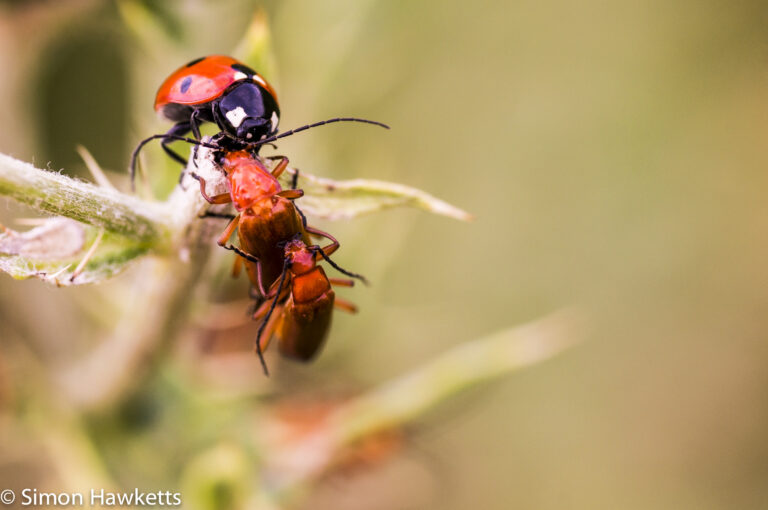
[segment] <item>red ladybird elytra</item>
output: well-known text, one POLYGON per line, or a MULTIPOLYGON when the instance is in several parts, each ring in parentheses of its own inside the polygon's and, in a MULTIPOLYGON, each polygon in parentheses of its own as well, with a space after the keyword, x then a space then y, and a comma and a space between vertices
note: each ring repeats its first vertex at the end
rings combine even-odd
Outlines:
POLYGON ((154 109, 170 120, 177 121, 187 119, 175 117, 172 112, 164 113, 166 108, 177 105, 198 105, 212 101, 220 97, 230 85, 236 82, 250 79, 269 93, 277 103, 277 97, 275 91, 262 76, 242 63, 231 57, 220 55, 214 55, 193 60, 177 70, 167 78, 159 88, 155 100, 154 109))
POLYGON ((194 60, 172 73, 158 89, 154 107, 161 116, 176 123, 172 130, 173 134, 181 135, 191 131, 199 139, 199 123, 203 121, 214 122, 231 137, 251 141, 255 141, 276 133, 280 114, 276 94, 271 86, 257 72, 232 57, 215 55, 194 60))

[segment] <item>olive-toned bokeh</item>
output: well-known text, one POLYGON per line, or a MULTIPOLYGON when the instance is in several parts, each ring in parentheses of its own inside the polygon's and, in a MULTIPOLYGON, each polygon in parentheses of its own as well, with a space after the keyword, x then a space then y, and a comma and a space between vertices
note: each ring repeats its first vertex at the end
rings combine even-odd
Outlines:
MULTIPOLYGON (((293 0, 263 2, 182 0, 160 3, 157 29, 178 44, 167 57, 143 46, 122 23, 115 3, 89 0, 0 3, 0 151, 87 179, 74 145, 86 145, 122 188, 130 149, 143 137, 168 128, 152 113, 153 92, 166 74, 197 55, 232 52, 259 5, 270 21, 275 68, 270 79, 279 93, 283 129, 344 114, 389 122, 392 131, 352 125, 327 126, 284 140, 278 148, 301 170, 335 178, 371 177, 419 187, 471 212, 477 219, 467 225, 414 210, 394 210, 339 223, 319 222, 343 243, 336 261, 367 276, 374 285, 339 292, 360 306, 358 316, 338 315, 326 349, 313 365, 299 366, 270 357, 276 371, 270 389, 286 394, 324 387, 365 388, 424 363, 449 347, 572 305, 584 311, 594 326, 587 342, 557 358, 467 394, 422 419, 399 454, 385 464, 320 486, 307 508, 759 509, 768 505, 768 151, 768 10, 763 2, 679 1, 614 2, 293 0)), ((54 289, 41 283, 0 277, 0 335, 20 339, 49 370, 89 351, 116 325, 110 311, 127 283, 149 277, 140 264, 97 288, 54 289)), ((229 281, 230 254, 218 253, 196 292, 198 302, 245 299, 245 281, 229 281)), ((43 468, 33 462, 35 444, 22 435, 12 438, 24 461, 0 457, 0 483, 12 475, 36 483, 43 468)), ((167 459, 135 456, 117 477, 127 483, 167 459)), ((194 341, 204 319, 193 310, 177 343, 194 341)), ((0 211, 3 224, 33 213, 9 202, 0 211)), ((4 351, 0 372, 23 378, 13 353, 4 351)), ((173 406, 173 398, 158 392, 157 414, 173 406)), ((106 436, 114 424, 94 421, 106 436)))

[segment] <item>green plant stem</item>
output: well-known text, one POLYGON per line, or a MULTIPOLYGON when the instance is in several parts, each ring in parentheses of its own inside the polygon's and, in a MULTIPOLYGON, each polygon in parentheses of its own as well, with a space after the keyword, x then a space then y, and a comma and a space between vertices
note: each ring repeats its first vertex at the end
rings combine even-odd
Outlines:
POLYGON ((448 398, 471 386, 490 380, 550 358, 576 342, 581 336, 573 313, 561 312, 532 323, 498 332, 481 339, 457 346, 415 371, 383 385, 371 392, 348 403, 331 417, 329 427, 336 437, 335 441, 342 444, 348 444, 380 430, 393 427, 412 420, 448 398))
POLYGON ((151 243, 165 244, 170 238, 174 227, 169 216, 161 205, 144 201, 108 188, 98 187, 89 183, 73 179, 55 172, 40 170, 28 163, 0 154, 0 194, 32 207, 37 210, 71 218, 130 238, 151 243))

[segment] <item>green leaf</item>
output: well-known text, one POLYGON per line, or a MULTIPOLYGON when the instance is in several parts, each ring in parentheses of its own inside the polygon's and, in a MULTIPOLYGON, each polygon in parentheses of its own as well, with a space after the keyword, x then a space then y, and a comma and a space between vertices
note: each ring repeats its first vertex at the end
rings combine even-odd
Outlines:
POLYGON ((112 277, 126 267, 129 262, 149 250, 149 244, 129 240, 121 236, 112 235, 69 219, 60 217, 54 217, 40 221, 38 226, 26 232, 17 232, 7 228, 0 236, 0 270, 17 279, 37 278, 57 286, 66 286, 92 283, 112 277))
MULTIPOLYGON (((341 181, 320 177, 301 171, 298 178, 297 187, 304 190, 305 194, 300 200, 301 208, 309 214, 320 218, 332 220, 345 219, 393 207, 412 207, 462 221, 469 221, 473 219, 472 215, 465 211, 433 196, 421 190, 396 183, 369 179, 357 179, 341 181)), ((285 188, 289 188, 296 170, 288 169, 280 179, 285 188)))
POLYGON ((265 11, 261 8, 257 8, 254 14, 251 22, 244 36, 233 53, 234 57, 242 61, 265 77, 273 85, 276 81, 276 65, 271 43, 271 34, 265 11))

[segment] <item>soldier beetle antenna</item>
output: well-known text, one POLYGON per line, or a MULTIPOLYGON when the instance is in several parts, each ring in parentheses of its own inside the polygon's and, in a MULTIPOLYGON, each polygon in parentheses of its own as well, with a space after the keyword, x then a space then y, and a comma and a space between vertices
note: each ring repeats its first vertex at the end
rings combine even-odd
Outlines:
POLYGON ((318 246, 312 246, 310 249, 314 252, 320 254, 324 260, 330 264, 333 268, 342 273, 350 277, 355 278, 363 282, 367 287, 369 284, 368 280, 363 276, 359 274, 348 271, 339 266, 325 253, 323 249, 318 246))
POLYGON ((310 124, 274 135, 247 145, 250 147, 254 147, 269 143, 281 138, 283 138, 308 129, 321 126, 327 124, 339 122, 354 122, 365 123, 375 125, 387 129, 391 128, 387 125, 380 122, 366 119, 350 117, 345 117, 341 118, 334 118, 310 124))
POLYGON ((256 346, 256 351, 262 365, 263 370, 266 376, 269 376, 269 372, 263 354, 261 346, 261 336, 274 311, 278 301, 280 298, 283 285, 289 268, 291 264, 290 257, 286 257, 284 260, 283 268, 274 299, 273 299, 269 309, 262 322, 257 333, 256 346))

